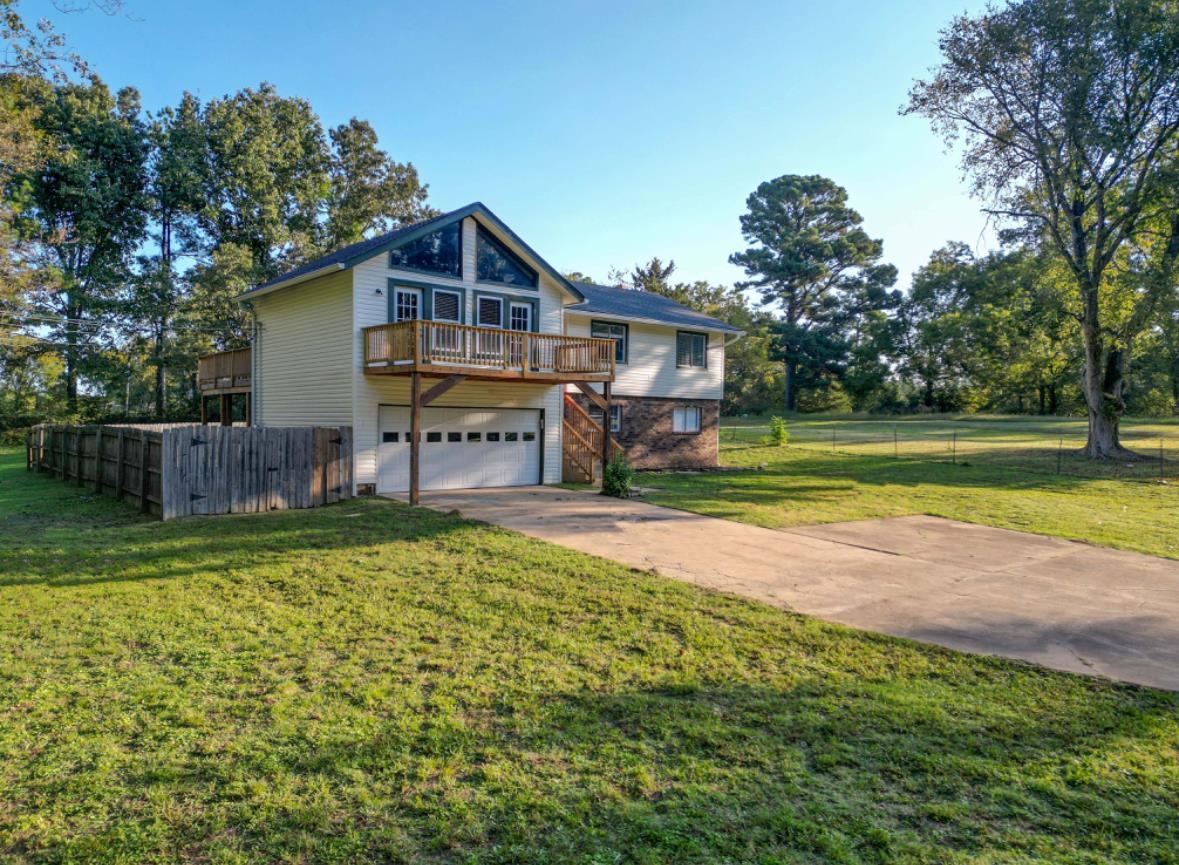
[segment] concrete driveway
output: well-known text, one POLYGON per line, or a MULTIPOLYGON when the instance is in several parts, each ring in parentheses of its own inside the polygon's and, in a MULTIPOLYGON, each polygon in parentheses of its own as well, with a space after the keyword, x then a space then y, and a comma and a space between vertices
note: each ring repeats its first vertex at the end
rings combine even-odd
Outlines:
POLYGON ((967 651, 1008 656, 1059 669, 1179 690, 1179 562, 1035 535, 921 516, 772 530, 646 504, 545 487, 423 493, 423 504, 503 527, 700 586, 735 593, 836 622, 967 651))

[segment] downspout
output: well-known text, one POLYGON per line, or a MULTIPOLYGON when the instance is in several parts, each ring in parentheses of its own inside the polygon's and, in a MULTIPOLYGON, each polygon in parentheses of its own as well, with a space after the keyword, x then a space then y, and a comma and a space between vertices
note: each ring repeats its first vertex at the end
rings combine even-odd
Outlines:
POLYGON ((259 373, 260 364, 261 330, 253 302, 245 300, 244 305, 250 312, 252 321, 250 342, 251 346, 251 375, 250 416, 249 421, 251 426, 259 426, 258 419, 261 414, 261 393, 259 373))

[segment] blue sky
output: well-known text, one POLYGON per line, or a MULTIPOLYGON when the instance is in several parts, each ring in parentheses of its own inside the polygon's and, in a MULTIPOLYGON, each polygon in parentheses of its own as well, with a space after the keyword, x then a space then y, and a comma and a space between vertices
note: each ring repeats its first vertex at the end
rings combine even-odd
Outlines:
POLYGON ((558 269, 577 269, 603 280, 610 267, 628 268, 655 255, 677 261, 677 277, 730 284, 743 276, 726 259, 743 245, 737 220, 757 183, 787 173, 826 175, 845 187, 871 234, 884 239, 886 258, 899 266, 901 288, 934 248, 953 238, 986 250, 985 221, 960 178, 957 163, 921 119, 897 116, 911 81, 937 62, 936 33, 955 13, 982 5, 956 0, 717 2, 350 2, 125 0, 123 14, 62 13, 46 0, 25 0, 20 7, 28 19, 47 15, 112 86, 135 85, 149 110, 176 102, 186 88, 205 100, 269 80, 284 94, 308 98, 327 127, 357 116, 370 120, 393 157, 415 163, 436 207, 448 209, 481 199, 558 269))

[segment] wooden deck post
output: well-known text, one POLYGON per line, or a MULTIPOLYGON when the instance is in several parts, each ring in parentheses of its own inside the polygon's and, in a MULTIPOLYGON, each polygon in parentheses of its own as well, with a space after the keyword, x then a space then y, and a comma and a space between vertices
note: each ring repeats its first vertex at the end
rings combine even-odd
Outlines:
POLYGON ((220 422, 221 426, 232 426, 232 394, 226 393, 221 395, 221 415, 220 422))
POLYGON ((611 386, 610 382, 603 382, 602 393, 604 403, 603 410, 602 439, 602 476, 604 481, 606 470, 612 456, 612 441, 610 428, 611 404, 611 386))
POLYGON ((202 393, 200 397, 201 424, 204 425, 208 423, 208 397, 202 393))
POLYGON ((421 374, 415 371, 411 377, 411 432, 409 500, 412 507, 418 505, 420 501, 420 463, 421 439, 421 374))

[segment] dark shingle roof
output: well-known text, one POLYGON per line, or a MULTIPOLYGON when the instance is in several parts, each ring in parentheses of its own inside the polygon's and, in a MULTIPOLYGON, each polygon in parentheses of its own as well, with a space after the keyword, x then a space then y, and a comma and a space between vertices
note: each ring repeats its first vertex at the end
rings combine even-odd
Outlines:
POLYGON ((313 260, 268 281, 255 286, 251 291, 257 291, 335 264, 343 264, 367 257, 370 252, 374 254, 387 244, 393 243, 401 236, 436 223, 445 223, 461 211, 452 211, 433 218, 404 226, 387 233, 355 243, 313 260))
POLYGON ((644 319, 687 328, 698 328, 738 334, 744 332, 739 328, 692 309, 657 293, 577 282, 574 286, 585 296, 585 301, 566 307, 567 311, 588 313, 625 318, 644 319))

